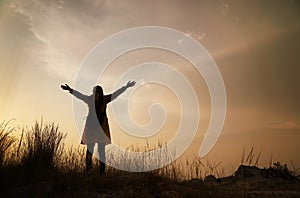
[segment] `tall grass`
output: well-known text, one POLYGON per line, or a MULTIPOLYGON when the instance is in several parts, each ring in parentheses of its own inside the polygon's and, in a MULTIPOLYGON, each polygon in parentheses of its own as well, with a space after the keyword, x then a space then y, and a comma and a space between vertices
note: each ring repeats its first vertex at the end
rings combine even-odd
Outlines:
MULTIPOLYGON (((118 170, 108 166, 104 175, 98 174, 98 169, 97 164, 87 175, 85 171, 85 156, 86 148, 81 146, 66 148, 64 145, 65 133, 61 132, 58 126, 53 123, 45 124, 42 122, 36 122, 32 128, 24 128, 18 142, 11 134, 16 129, 9 127, 9 122, 3 122, 0 126, 0 193, 4 190, 11 192, 21 186, 26 186, 27 191, 44 191, 49 187, 51 195, 66 195, 70 197, 81 195, 71 194, 71 191, 80 192, 99 192, 107 195, 116 196, 115 192, 119 193, 117 197, 160 197, 163 195, 166 197, 220 197, 224 191, 230 197, 233 191, 243 197, 247 197, 248 187, 249 183, 245 183, 241 180, 232 180, 231 176, 227 181, 221 179, 225 176, 225 169, 221 169, 222 162, 215 163, 208 160, 204 161, 197 157, 185 160, 177 159, 170 164, 159 169, 144 173, 145 172, 134 173, 118 170), (46 186, 42 189, 33 189, 27 184, 46 186), (10 150, 17 155, 9 155, 10 150), (110 192, 104 191, 109 188, 113 193, 110 192), (212 177, 206 177, 213 175, 219 179, 212 177), (223 181, 227 185, 222 185, 223 181)), ((150 147, 148 143, 144 148, 130 146, 123 155, 116 155, 112 149, 107 151, 107 160, 124 167, 132 167, 136 170, 140 170, 148 167, 154 164, 159 165, 167 160, 174 158, 174 151, 170 151, 165 144, 159 143, 155 146, 150 147), (129 151, 141 152, 154 150, 158 148, 164 148, 159 155, 153 155, 149 151, 149 155, 142 158, 132 158, 129 151)), ((261 154, 251 147, 249 151, 242 150, 241 165, 258 166, 261 154)), ((288 169, 286 164, 275 163, 269 166, 267 173, 273 177, 290 178, 291 173, 288 169)), ((271 187, 276 190, 277 186, 272 184, 271 187)), ((15 195, 23 195, 21 190, 15 195)), ((99 161, 94 158, 94 164, 99 161)), ((80 194, 83 196, 89 196, 89 194, 80 194)), ((15 194, 10 193, 11 196, 15 194)))
POLYGON ((12 147, 16 140, 12 135, 12 131, 13 132, 15 128, 14 127, 10 127, 10 121, 2 121, 4 122, 0 123, 0 167, 2 167, 3 166, 8 155, 8 152, 11 147, 12 147))
POLYGON ((80 173, 84 172, 85 168, 85 155, 86 149, 85 149, 81 147, 73 147, 72 145, 72 147, 64 149, 64 153, 60 156, 59 160, 56 161, 56 165, 60 170, 61 171, 65 173, 72 173, 76 172, 80 173))
MULTIPOLYGON (((63 145, 66 134, 60 131, 59 126, 53 123, 44 124, 42 119, 40 122, 35 122, 34 126, 30 129, 26 128, 23 129, 18 143, 15 137, 11 136, 15 128, 9 126, 9 122, 4 122, 0 124, 0 165, 3 166, 5 161, 19 165, 31 171, 42 172, 54 170, 64 173, 83 173, 85 169, 85 156, 86 148, 82 147, 73 147, 67 148, 63 145), (10 150, 10 155, 7 154, 10 150), (9 160, 7 156, 11 157, 9 160)), ((169 150, 164 143, 159 142, 155 147, 148 144, 143 148, 132 146, 128 147, 122 155, 116 154, 114 150, 107 150, 107 159, 108 165, 113 164, 128 170, 131 169, 136 171, 145 169, 154 165, 158 166, 167 161, 172 161, 172 163, 157 170, 150 172, 155 175, 165 177, 178 181, 187 180, 196 178, 202 180, 209 175, 213 175, 219 178, 224 177, 229 174, 227 170, 221 167, 222 162, 212 162, 208 160, 204 161, 198 157, 184 160, 180 159, 173 161, 176 151, 169 150), (139 153, 154 150, 158 148, 162 148, 160 154, 148 152, 150 155, 132 158, 129 151, 139 153)), ((258 166, 262 151, 257 152, 253 145, 248 151, 242 150, 241 160, 240 165, 258 166)), ((123 172, 107 166, 106 172, 110 174, 118 174, 123 172)), ((269 168, 274 168, 271 157, 269 168)), ((94 156, 94 162, 96 169, 98 161, 94 156)), ((292 163, 295 172, 297 170, 292 163)))
MULTIPOLYGON (((44 124, 42 119, 40 122, 35 122, 34 126, 30 129, 26 128, 22 130, 22 134, 15 150, 16 156, 15 161, 28 170, 35 169, 42 171, 49 170, 55 168, 60 172, 69 173, 83 173, 85 169, 85 156, 86 148, 82 147, 72 147, 68 148, 64 147, 65 134, 59 130, 59 126, 52 123, 44 124)), ((126 169, 131 169, 136 171, 145 169, 154 165, 158 166, 167 161, 174 161, 172 163, 157 170, 151 171, 151 173, 156 175, 170 178, 176 181, 188 180, 195 178, 202 180, 209 175, 213 175, 219 178, 230 174, 225 168, 221 168, 221 162, 212 162, 208 160, 204 161, 198 157, 184 160, 180 159, 174 160, 175 152, 168 149, 165 144, 160 142, 155 146, 147 144, 144 148, 132 146, 128 147, 125 152, 121 156, 112 149, 107 151, 107 159, 108 165, 113 164, 126 169), (136 153, 140 153, 157 149, 162 148, 160 154, 148 152, 150 155, 132 158, 129 151, 136 153)), ((3 163, 8 148, 12 146, 16 139, 11 136, 13 129, 9 127, 9 123, 2 123, 0 129, 0 162, 3 163)), ((240 165, 258 166, 262 151, 257 152, 253 146, 247 151, 243 148, 240 165)), ((122 172, 108 166, 106 171, 112 174, 122 172)), ((96 168, 98 160, 94 158, 94 163, 96 168)))
POLYGON ((112 146, 107 152, 107 163, 115 166, 120 168, 119 169, 127 170, 135 172, 140 172, 140 171, 152 169, 154 167, 160 167, 164 164, 168 162, 173 161, 175 155, 174 151, 170 150, 167 145, 160 142, 158 142, 157 145, 152 145, 147 144, 143 147, 137 147, 132 145, 127 148, 122 151, 124 152, 117 152, 119 151, 116 146, 112 146))
POLYGON ((63 141, 66 135, 59 130, 58 125, 53 124, 43 124, 43 120, 40 123, 36 122, 34 126, 29 130, 23 130, 18 149, 18 154, 20 157, 21 164, 25 167, 29 169, 35 168, 43 170, 48 170, 46 169, 52 168, 59 162, 61 157, 63 153, 64 146, 63 141))
MULTIPOLYGON (((253 145, 247 153, 245 149, 245 147, 242 151, 241 160, 240 164, 243 165, 253 166, 257 166, 259 165, 259 161, 262 153, 262 151, 260 151, 257 153, 256 154, 255 148, 253 145)), ((272 158, 271 156, 271 160, 272 161, 272 158)), ((273 163, 271 162, 271 164, 273 163)))

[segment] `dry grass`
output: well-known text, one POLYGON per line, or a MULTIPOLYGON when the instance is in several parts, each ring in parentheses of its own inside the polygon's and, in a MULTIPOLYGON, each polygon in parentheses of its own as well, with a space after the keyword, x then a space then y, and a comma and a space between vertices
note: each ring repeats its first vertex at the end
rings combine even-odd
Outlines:
MULTIPOLYGON (((9 122, 3 122, 0 126, 0 160, 1 164, 0 175, 0 190, 7 193, 8 196, 27 196, 46 197, 44 196, 77 197, 84 196, 95 197, 102 195, 109 197, 221 197, 229 196, 232 197, 246 197, 251 193, 258 190, 274 190, 279 186, 286 190, 292 190, 299 192, 299 184, 289 183, 289 176, 294 176, 295 172, 289 170, 285 164, 275 163, 268 168, 268 173, 275 175, 272 180, 258 180, 255 178, 247 179, 232 177, 224 177, 226 170, 221 167, 221 162, 216 163, 208 161, 203 161, 199 158, 183 161, 177 160, 168 165, 156 170, 148 172, 133 173, 117 170, 111 167, 107 168, 105 175, 99 174, 97 164, 88 175, 85 172, 85 149, 81 147, 73 148, 75 147, 67 148, 64 145, 65 134, 59 130, 59 127, 53 123, 45 124, 41 121, 35 123, 31 129, 23 129, 19 141, 11 135, 15 128, 9 128, 9 122)), ((174 155, 174 151, 170 151, 160 143, 156 147, 165 148, 160 155, 165 157, 162 159, 150 154, 144 158, 138 158, 132 159, 128 152, 125 153, 117 159, 112 151, 107 151, 107 157, 115 163, 125 167, 143 168, 153 163, 160 164, 164 160, 170 160, 174 155)), ((257 152, 253 147, 248 151, 242 150, 241 165, 254 166, 258 166, 261 152, 257 152)), ((155 149, 149 145, 144 148, 136 148, 132 146, 127 150, 129 151, 141 152, 155 149)), ((94 157, 94 165, 97 161, 94 157)))
POLYGON ((11 120, 9 121, 4 121, 1 123, 0 124, 0 167, 4 166, 6 161, 7 155, 8 157, 8 152, 15 142, 16 140, 12 135, 12 133, 15 129, 15 127, 10 127, 10 124, 11 120))
POLYGON ((30 130, 22 131, 21 140, 20 138, 17 153, 19 157, 21 165, 29 169, 38 169, 44 171, 53 168, 60 160, 64 152, 64 146, 63 141, 66 135, 59 131, 58 125, 53 123, 44 125, 42 120, 40 123, 36 122, 34 126, 30 130))

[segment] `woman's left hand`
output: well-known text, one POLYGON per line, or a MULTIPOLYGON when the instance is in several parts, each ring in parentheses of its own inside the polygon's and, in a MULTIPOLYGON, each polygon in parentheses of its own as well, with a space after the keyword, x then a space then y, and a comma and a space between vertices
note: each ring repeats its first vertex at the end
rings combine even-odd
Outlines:
POLYGON ((125 86, 127 87, 130 88, 128 87, 132 87, 137 83, 135 81, 128 81, 127 85, 125 86))

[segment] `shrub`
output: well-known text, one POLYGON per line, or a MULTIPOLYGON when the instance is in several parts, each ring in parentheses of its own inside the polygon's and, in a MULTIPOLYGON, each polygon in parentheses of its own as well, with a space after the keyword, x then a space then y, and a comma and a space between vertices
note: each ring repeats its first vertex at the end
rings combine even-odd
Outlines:
POLYGON ((273 163, 273 166, 272 166, 267 169, 269 173, 269 176, 274 177, 279 177, 284 179, 288 179, 293 180, 291 179, 296 179, 295 174, 294 172, 289 170, 287 166, 287 164, 282 165, 280 162, 273 163))

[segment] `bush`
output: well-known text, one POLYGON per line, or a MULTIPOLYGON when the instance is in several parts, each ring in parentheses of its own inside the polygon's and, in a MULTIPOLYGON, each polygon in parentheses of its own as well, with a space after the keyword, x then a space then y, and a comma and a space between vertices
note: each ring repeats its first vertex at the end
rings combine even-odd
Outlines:
POLYGON ((272 164, 274 165, 268 168, 269 176, 274 177, 279 177, 285 179, 296 180, 295 173, 289 170, 287 166, 287 164, 282 165, 280 162, 277 162, 272 164))

